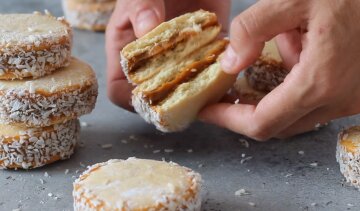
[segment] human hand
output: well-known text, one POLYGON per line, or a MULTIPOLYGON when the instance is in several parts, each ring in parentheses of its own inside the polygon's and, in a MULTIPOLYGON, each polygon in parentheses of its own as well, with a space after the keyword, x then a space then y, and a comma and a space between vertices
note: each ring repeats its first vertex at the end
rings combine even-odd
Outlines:
POLYGON ((180 1, 176 0, 118 0, 116 7, 110 20, 106 32, 106 43, 107 65, 107 88, 108 96, 113 103, 126 109, 133 110, 130 104, 132 85, 128 83, 127 79, 121 69, 120 62, 120 52, 123 47, 130 42, 142 36, 158 25, 162 22, 173 18, 182 14, 200 9, 208 10, 217 14, 219 21, 223 25, 222 33, 227 34, 230 5, 230 0, 217 1, 209 0, 184 0, 180 1))
POLYGON ((300 0, 261 0, 250 8, 235 18, 232 22, 230 30, 231 47, 228 48, 222 61, 222 66, 225 72, 236 74, 255 61, 260 54, 265 42, 276 36, 285 66, 291 70, 285 81, 262 99, 257 105, 235 104, 221 103, 209 106, 202 111, 199 118, 204 121, 218 125, 259 140, 266 140, 272 137, 286 137, 315 129, 316 125, 323 124, 334 119, 360 113, 360 61, 359 57, 360 53, 360 28, 358 22, 360 18, 360 1, 330 0, 304 1, 300 0))

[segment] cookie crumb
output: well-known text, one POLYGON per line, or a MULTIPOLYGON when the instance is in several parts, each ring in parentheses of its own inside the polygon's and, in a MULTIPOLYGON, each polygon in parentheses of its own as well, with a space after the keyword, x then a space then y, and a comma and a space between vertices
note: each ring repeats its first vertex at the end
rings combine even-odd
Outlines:
POLYGON ((113 145, 111 144, 105 144, 101 145, 102 150, 103 149, 107 149, 112 148, 113 145))
POLYGON ((164 149, 165 154, 166 153, 171 153, 175 151, 172 149, 164 149))
POLYGON ((314 162, 309 165, 312 167, 317 167, 318 165, 318 163, 316 162, 314 162))
POLYGON ((253 207, 255 207, 257 205, 253 202, 248 202, 249 205, 253 207))
POLYGON ((161 150, 157 149, 158 150, 153 150, 153 154, 156 154, 161 152, 161 150))
POLYGON ((235 192, 235 196, 240 196, 248 195, 252 194, 244 189, 240 189, 235 192))
POLYGON ((242 139, 242 138, 238 140, 241 144, 243 146, 246 148, 250 148, 248 147, 250 146, 248 141, 244 139, 242 139))

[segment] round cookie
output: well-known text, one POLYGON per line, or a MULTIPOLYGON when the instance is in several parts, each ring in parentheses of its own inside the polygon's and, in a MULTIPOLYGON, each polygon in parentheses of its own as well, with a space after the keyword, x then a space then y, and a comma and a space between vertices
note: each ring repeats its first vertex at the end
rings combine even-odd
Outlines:
POLYGON ((346 179, 348 183, 360 189, 360 126, 354 126, 345 130, 340 133, 338 138, 336 154, 336 158, 340 166, 340 170, 346 179))
POLYGON ((49 74, 59 68, 69 65, 71 57, 72 35, 72 30, 68 23, 62 18, 56 18, 48 14, 43 14, 36 12, 33 14, 0 14, 0 80, 6 80, 19 79, 31 77, 36 78, 49 74))
POLYGON ((62 68, 50 75, 40 78, 32 80, 28 80, 0 81, 0 124, 8 124, 32 127, 43 127, 58 123, 64 122, 71 119, 75 119, 80 116, 91 112, 95 105, 98 92, 98 87, 95 74, 91 67, 85 63, 73 57, 68 67, 62 68))
POLYGON ((63 160, 68 158, 73 154, 79 135, 80 129, 78 120, 72 120, 65 123, 57 124, 42 128, 27 128, 8 125, 0 125, 0 169, 25 169, 41 167, 41 166, 52 163, 59 160, 63 160))
POLYGON ((108 162, 96 164, 92 166, 79 177, 74 183, 73 198, 74 196, 74 210, 78 211, 85 210, 102 210, 104 211, 117 210, 156 211, 165 210, 200 211, 201 207, 201 179, 200 175, 187 168, 183 167, 171 162, 169 163, 162 161, 131 158, 125 160, 109 160, 108 162))
POLYGON ((97 31, 103 31, 105 30, 114 9, 117 1, 94 0, 96 1, 86 0, 62 0, 63 10, 66 18, 70 23, 74 27, 81 29, 97 31))

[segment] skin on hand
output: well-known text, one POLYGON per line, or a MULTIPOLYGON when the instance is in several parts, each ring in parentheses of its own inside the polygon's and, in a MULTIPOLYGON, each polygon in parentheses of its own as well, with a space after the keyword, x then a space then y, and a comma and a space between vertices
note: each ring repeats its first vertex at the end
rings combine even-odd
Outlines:
POLYGON ((313 130, 318 123, 323 124, 334 119, 360 113, 360 61, 359 57, 360 53, 360 27, 358 26, 360 1, 328 0, 305 1, 301 0, 261 0, 239 15, 232 21, 230 31, 231 46, 227 50, 222 61, 222 66, 225 72, 236 74, 255 61, 260 54, 265 42, 277 36, 277 43, 285 64, 291 71, 284 82, 266 96, 256 105, 220 103, 206 107, 200 114, 200 120, 218 125, 259 140, 266 140, 273 137, 283 138, 308 131, 313 130))
POLYGON ((133 109, 130 104, 131 98, 131 91, 133 88, 131 84, 129 84, 120 66, 120 51, 125 45, 138 38, 144 35, 162 22, 173 18, 185 13, 195 11, 199 9, 203 9, 216 13, 220 22, 223 27, 223 34, 227 34, 230 8, 230 0, 215 1, 211 0, 180 0, 118 0, 116 7, 107 27, 106 34, 107 73, 107 91, 109 99, 115 104, 128 110, 132 111, 133 109))

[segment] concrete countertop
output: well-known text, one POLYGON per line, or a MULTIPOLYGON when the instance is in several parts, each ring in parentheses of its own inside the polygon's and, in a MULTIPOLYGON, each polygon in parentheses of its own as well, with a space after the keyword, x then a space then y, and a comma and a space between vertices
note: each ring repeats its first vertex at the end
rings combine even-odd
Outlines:
MULTIPOLYGON (((255 142, 248 139, 250 144, 249 148, 244 147, 239 141, 243 136, 213 126, 197 123, 184 132, 173 134, 162 134, 146 123, 136 115, 125 111, 111 104, 106 97, 104 39, 104 34, 75 30, 73 54, 90 63, 96 71, 99 80, 100 92, 96 108, 92 114, 81 119, 89 125, 82 128, 81 140, 85 147, 79 147, 71 159, 53 164, 42 168, 26 171, 14 171, 8 170, 0 171, 0 210, 72 210, 72 183, 79 174, 85 170, 85 166, 115 158, 125 159, 131 156, 161 160, 173 161, 191 168, 201 173, 205 182, 203 210, 221 210, 225 211, 250 210, 360 210, 360 192, 345 184, 335 159, 335 151, 337 135, 342 128, 351 125, 360 123, 359 116, 337 120, 319 131, 305 134, 283 141, 272 141, 264 143, 255 142), (246 189, 250 194, 245 196, 235 196, 235 192, 240 189, 246 189), (242 154, 253 158, 241 164, 242 154), (111 148, 105 149, 100 146, 104 144, 112 144, 111 148), (163 149, 174 149, 173 153, 165 153, 163 149), (318 163, 317 167, 310 166, 314 162, 318 163), (152 153, 159 149, 161 153, 152 153), (69 173, 65 174, 67 168, 69 173), (303 155, 299 154, 303 150, 303 155), (189 153, 190 148, 193 152, 189 153), (44 181, 43 185, 40 179, 44 181)), ((8 1, 0 0, 0 13, 41 11, 47 9, 57 16, 62 16, 60 1, 46 0, 14 0, 8 1)), ((233 5, 233 15, 247 7, 251 1, 242 1, 233 5)))

